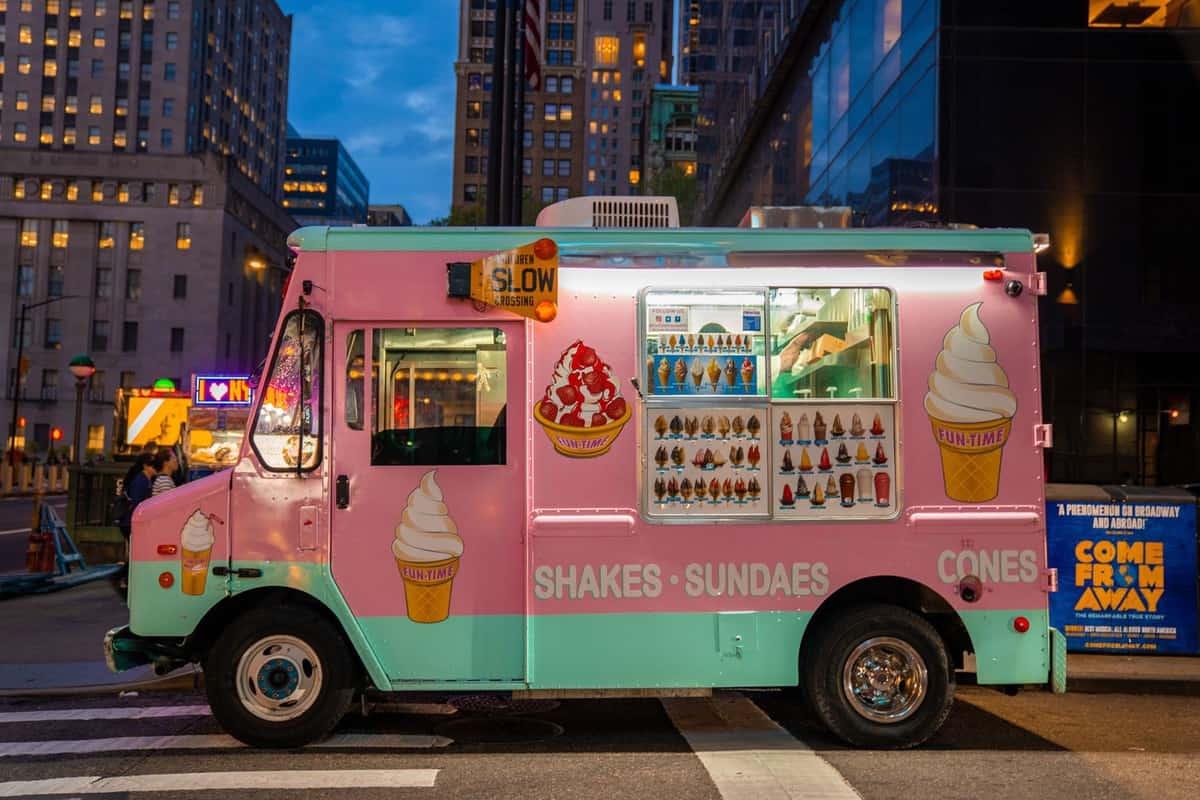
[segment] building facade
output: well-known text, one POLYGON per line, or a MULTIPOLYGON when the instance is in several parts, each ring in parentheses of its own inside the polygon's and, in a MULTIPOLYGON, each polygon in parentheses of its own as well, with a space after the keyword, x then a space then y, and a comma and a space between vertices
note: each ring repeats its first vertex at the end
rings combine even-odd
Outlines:
POLYGON ((952 223, 1020 227, 1049 233, 1053 246, 1038 258, 1049 279, 1049 294, 1041 306, 1045 417, 1055 425, 1055 446, 1049 453, 1048 478, 1060 481, 1175 483, 1200 480, 1200 445, 1189 412, 1200 399, 1200 372, 1178 368, 1200 358, 1200 320, 1193 311, 1200 280, 1189 261, 1190 233, 1200 209, 1200 12, 1195 3, 1155 0, 1134 4, 1095 0, 1042 4, 956 0, 844 0, 812 3, 784 21, 784 47, 759 59, 757 95, 730 124, 740 132, 719 149, 702 217, 705 224, 735 224, 750 205, 846 205, 859 225, 920 225, 952 223))
POLYGON ((688 177, 696 174, 697 118, 699 87, 659 84, 652 89, 645 116, 646 120, 642 137, 643 181, 649 186, 653 185, 655 176, 663 170, 676 169, 688 177))
MULTIPOLYGON (((582 193, 582 141, 586 72, 583 48, 582 12, 587 0, 544 0, 546 26, 543 37, 544 57, 539 88, 526 87, 522 166, 526 221, 532 224, 532 216, 544 205, 582 193)), ((456 101, 452 206, 464 210, 471 209, 481 221, 487 184, 492 82, 491 62, 493 57, 495 25, 495 0, 461 0, 458 56, 455 63, 456 101)))
POLYGON ((673 9, 671 3, 655 0, 593 0, 585 3, 585 44, 589 84, 585 101, 587 121, 586 180, 583 190, 590 195, 626 195, 639 193, 643 169, 641 144, 646 123, 645 113, 654 85, 670 80, 672 66, 673 9))
POLYGON ((8 323, 0 331, 5 388, 0 414, 7 435, 13 397, 19 396, 26 427, 17 435, 44 447, 51 427, 73 432, 74 382, 65 365, 75 353, 88 353, 98 365, 84 404, 84 447, 111 450, 112 394, 120 385, 147 385, 160 376, 186 384, 193 372, 215 369, 249 373, 261 359, 276 315, 286 263, 286 234, 295 226, 280 206, 291 22, 272 0, 8 0, 0 14, 0 306, 8 323), (16 361, 18 337, 25 343, 23 364, 16 361))
POLYGON ((387 227, 410 226, 414 223, 405 207, 399 204, 392 204, 388 205, 369 205, 367 225, 377 227, 387 227))
POLYGON ((368 223, 369 183, 342 143, 337 138, 309 138, 289 135, 287 140, 282 203, 299 225, 350 225, 368 223))

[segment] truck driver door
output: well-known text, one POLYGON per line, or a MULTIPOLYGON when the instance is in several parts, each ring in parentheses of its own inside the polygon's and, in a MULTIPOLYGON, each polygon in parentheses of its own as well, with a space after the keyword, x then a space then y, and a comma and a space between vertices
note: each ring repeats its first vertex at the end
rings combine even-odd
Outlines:
POLYGON ((525 678, 524 565, 526 445, 521 422, 525 412, 524 322, 488 322, 484 324, 334 323, 331 543, 332 575, 392 681, 521 681, 525 678))

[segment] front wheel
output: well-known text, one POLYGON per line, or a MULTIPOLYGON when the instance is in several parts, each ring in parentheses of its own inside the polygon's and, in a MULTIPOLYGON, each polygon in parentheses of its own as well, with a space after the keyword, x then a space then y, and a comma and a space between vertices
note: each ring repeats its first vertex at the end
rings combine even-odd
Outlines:
POLYGON ((928 621, 903 607, 872 605, 850 608, 819 633, 805 677, 808 697, 821 720, 835 735, 853 745, 888 748, 911 748, 927 740, 943 725, 953 703, 954 679, 944 641, 928 621))
POLYGON ((328 736, 349 707, 354 695, 354 666, 347 645, 336 628, 311 610, 296 605, 251 611, 233 621, 212 647, 204 666, 207 696, 215 718, 232 735, 250 746, 284 748, 299 747, 328 736))

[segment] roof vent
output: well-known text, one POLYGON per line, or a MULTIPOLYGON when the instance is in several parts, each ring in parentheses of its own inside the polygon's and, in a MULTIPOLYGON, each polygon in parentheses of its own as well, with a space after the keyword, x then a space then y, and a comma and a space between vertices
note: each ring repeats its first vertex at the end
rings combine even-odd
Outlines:
POLYGON ((675 197, 610 196, 598 197, 572 197, 548 206, 539 213, 536 222, 537 227, 636 228, 641 229, 666 228, 679 228, 679 220, 677 204, 675 197))

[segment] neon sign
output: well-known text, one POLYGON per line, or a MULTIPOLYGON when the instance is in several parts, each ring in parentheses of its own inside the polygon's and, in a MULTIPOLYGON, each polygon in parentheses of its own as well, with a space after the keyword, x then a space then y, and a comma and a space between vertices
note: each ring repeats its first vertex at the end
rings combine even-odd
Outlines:
POLYGON ((193 401, 196 406, 250 406, 253 401, 253 391, 246 376, 198 375, 194 378, 193 401))

